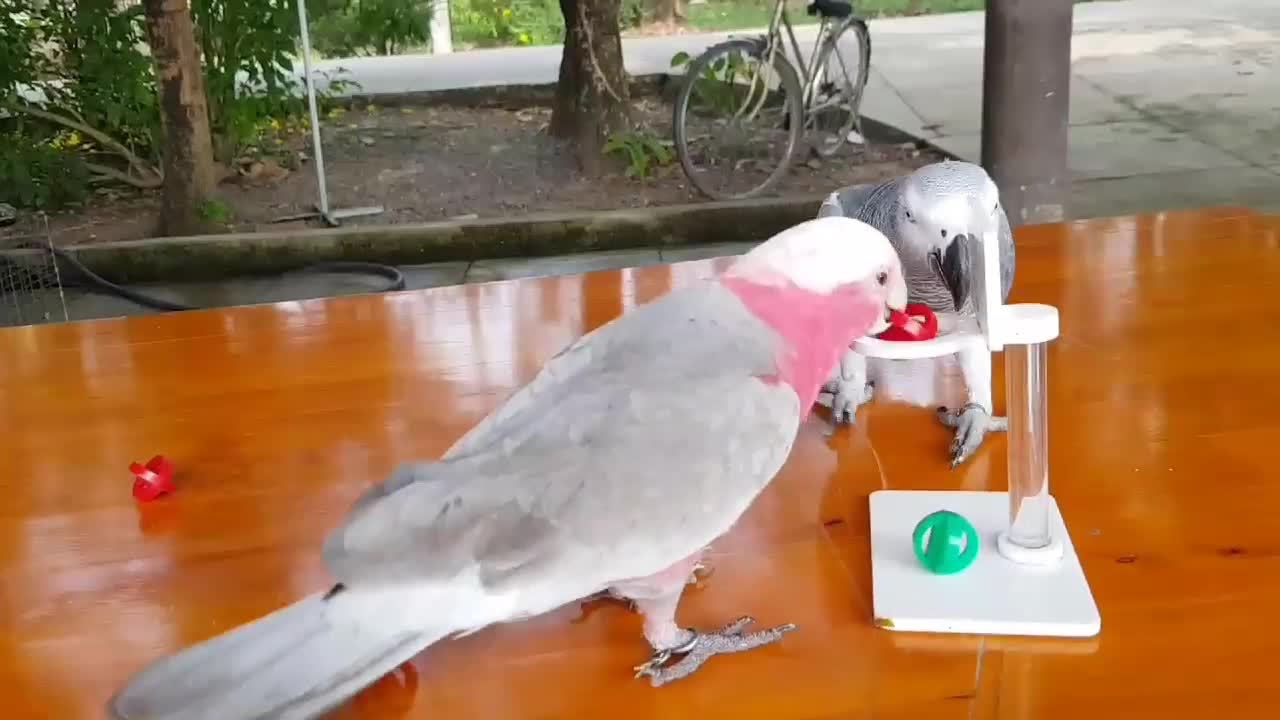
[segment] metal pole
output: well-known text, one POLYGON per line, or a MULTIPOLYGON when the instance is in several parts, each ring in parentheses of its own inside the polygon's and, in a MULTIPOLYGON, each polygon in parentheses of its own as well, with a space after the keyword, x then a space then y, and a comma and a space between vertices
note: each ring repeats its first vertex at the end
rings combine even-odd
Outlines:
POLYGON ((1012 226, 1060 221, 1067 218, 1070 182, 1067 164, 1069 97, 1073 0, 987 0, 985 19, 981 161, 999 188, 1002 201, 1012 226))
POLYGON ((321 142, 320 123, 317 107, 311 64, 311 49, 305 0, 298 0, 298 8, 303 55, 304 70, 313 139, 313 149, 319 199, 319 210, 323 218, 331 223, 329 211, 321 142))

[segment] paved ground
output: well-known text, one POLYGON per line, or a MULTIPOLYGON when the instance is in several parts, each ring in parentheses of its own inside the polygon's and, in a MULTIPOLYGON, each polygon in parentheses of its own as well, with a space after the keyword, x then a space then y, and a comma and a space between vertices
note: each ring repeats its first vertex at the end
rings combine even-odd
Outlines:
MULTIPOLYGON (((1280 212, 1280 49, 1280 3, 1275 0, 1117 0, 1075 6, 1070 166, 1074 174, 1073 217, 1094 217, 1138 211, 1234 203, 1280 212)), ((979 159, 983 14, 979 12, 872 21, 872 72, 864 108, 867 115, 934 142, 965 159, 979 159)), ((475 51, 443 56, 423 55, 343 60, 321 64, 327 71, 343 65, 366 93, 397 93, 504 84, 554 83, 560 59, 560 46, 545 47, 475 51)), ((724 38, 726 33, 626 39, 623 53, 632 74, 664 73, 675 51, 695 52, 724 38)), ((812 42, 813 28, 798 30, 802 42, 812 42)))
MULTIPOLYGON (((1229 203, 1280 213, 1280 62, 1280 3, 1275 0, 1117 0, 1076 6, 1071 114, 1071 167, 1073 171, 1073 216, 1086 217, 1229 203)), ((931 140, 965 158, 977 160, 979 150, 982 44, 981 13, 873 21, 873 70, 864 111, 870 116, 931 140)), ((556 78, 560 48, 547 47, 340 61, 363 86, 362 92, 395 93, 512 83, 550 83, 556 78)), ((660 255, 655 251, 607 253, 559 258, 437 265, 406 269, 411 288, 667 262, 740 252, 741 244, 685 249, 660 255)), ((200 305, 268 302, 368 291, 372 287, 361 278, 312 276, 288 280, 245 280, 218 284, 148 288, 165 297, 200 305)), ((726 36, 721 34, 626 40, 625 54, 629 70, 637 74, 663 72, 678 49, 694 52, 726 36)), ((68 299, 72 319, 151 312, 126 302, 70 291, 68 299)))

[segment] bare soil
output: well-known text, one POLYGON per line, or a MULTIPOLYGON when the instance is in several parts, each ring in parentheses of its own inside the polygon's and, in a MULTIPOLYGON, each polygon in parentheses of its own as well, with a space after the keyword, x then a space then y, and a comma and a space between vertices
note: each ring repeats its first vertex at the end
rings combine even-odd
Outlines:
MULTIPOLYGON (((647 179, 628 178, 620 171, 600 179, 583 178, 576 170, 567 149, 546 133, 551 108, 539 106, 512 109, 429 106, 383 108, 371 106, 332 113, 322 121, 324 162, 331 209, 382 205, 384 213, 347 221, 364 225, 424 222, 451 218, 515 216, 541 210, 596 210, 699 202, 706 199, 689 187, 677 161, 655 169, 647 179)), ((297 126, 281 128, 237 161, 220 188, 222 203, 211 216, 221 228, 242 232, 302 225, 301 221, 279 224, 281 218, 312 210, 318 199, 309 130, 297 126)), ((847 184, 874 181, 898 175, 943 158, 912 143, 869 144, 845 149, 837 157, 819 164, 799 162, 775 193, 782 195, 825 192, 847 184)), ((96 197, 79 211, 59 213, 49 219, 54 241, 60 245, 139 239, 154 236, 156 194, 122 194, 118 191, 96 197)), ((636 100, 636 121, 660 138, 670 138, 670 108, 657 97, 636 100)), ((33 223, 24 222, 0 231, 0 244, 15 244, 17 233, 30 233, 33 223)))

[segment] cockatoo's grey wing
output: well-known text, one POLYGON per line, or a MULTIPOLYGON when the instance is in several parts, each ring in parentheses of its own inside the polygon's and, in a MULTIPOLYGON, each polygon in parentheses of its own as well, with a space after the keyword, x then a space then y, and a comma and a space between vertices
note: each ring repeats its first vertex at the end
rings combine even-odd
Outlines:
POLYGON ((793 441, 801 408, 793 390, 758 379, 775 372, 776 336, 721 287, 709 285, 677 291, 595 331, 554 358, 535 379, 458 442, 444 460, 402 468, 383 486, 364 495, 360 506, 326 543, 325 559, 339 581, 445 581, 462 576, 472 577, 492 593, 515 592, 530 598, 519 611, 538 612, 603 588, 613 581, 652 574, 692 554, 728 530, 783 463, 793 441))
POLYGON ((1015 271, 1016 256, 1011 227, 1003 206, 999 210, 999 238, 1001 278, 1002 301, 1007 302, 1010 294, 1015 271))

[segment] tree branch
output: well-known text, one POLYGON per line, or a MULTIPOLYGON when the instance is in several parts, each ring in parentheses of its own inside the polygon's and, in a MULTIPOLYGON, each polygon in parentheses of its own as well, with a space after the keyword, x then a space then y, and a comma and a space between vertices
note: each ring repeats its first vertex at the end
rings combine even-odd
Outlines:
MULTIPOLYGON (((10 101, 3 104, 6 109, 48 121, 76 131, 92 138, 121 156, 142 176, 152 176, 155 181, 145 187, 158 187, 160 183, 161 173, 134 154, 126 147, 103 132, 68 117, 28 105, 10 101)), ((152 182, 151 180, 140 180, 124 175, 125 181, 136 185, 137 182, 152 182)))
POLYGON ((98 163, 86 162, 85 166, 97 176, 92 181, 104 181, 109 179, 119 181, 143 190, 159 188, 162 184, 162 179, 154 176, 150 178, 138 178, 126 173, 98 163))

